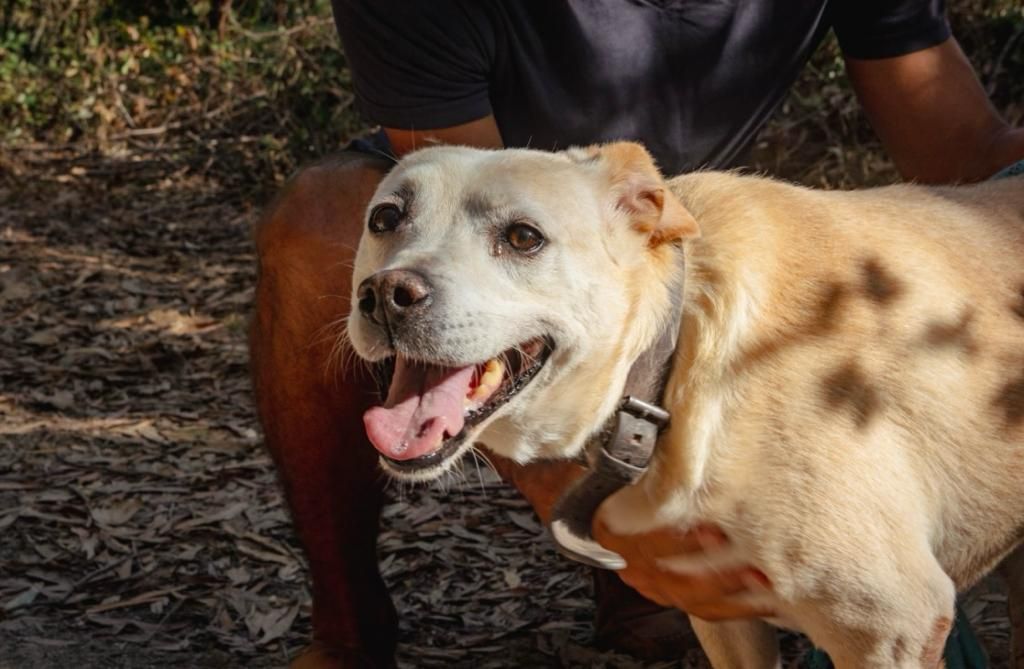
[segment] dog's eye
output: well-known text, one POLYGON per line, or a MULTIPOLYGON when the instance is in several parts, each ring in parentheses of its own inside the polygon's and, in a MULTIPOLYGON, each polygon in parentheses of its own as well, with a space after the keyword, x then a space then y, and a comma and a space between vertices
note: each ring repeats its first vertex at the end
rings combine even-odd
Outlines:
POLYGON ((390 203, 385 203, 376 206, 370 213, 368 226, 370 231, 378 234, 393 231, 399 226, 403 218, 403 214, 399 207, 390 203))
POLYGON ((520 253, 532 253, 538 250, 543 246, 545 239, 541 233, 535 228, 523 223, 515 223, 506 228, 505 233, 505 238, 509 246, 520 253))

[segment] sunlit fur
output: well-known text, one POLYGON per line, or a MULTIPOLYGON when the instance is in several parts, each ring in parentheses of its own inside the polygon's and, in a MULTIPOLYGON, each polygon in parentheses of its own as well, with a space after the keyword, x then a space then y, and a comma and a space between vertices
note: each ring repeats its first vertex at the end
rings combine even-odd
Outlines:
MULTIPOLYGON (((1024 178, 956 188, 900 186, 850 193, 814 191, 757 177, 701 172, 671 179, 667 196, 651 196, 653 167, 640 147, 620 144, 553 154, 525 151, 488 152, 459 148, 424 149, 401 163, 380 186, 374 201, 389 199, 403 183, 416 193, 407 232, 389 239, 364 236, 357 259, 355 284, 376 270, 412 265, 431 269, 444 296, 425 356, 456 362, 479 362, 533 336, 550 335, 558 349, 531 385, 470 436, 514 460, 574 455, 619 398, 628 365, 655 336, 667 315, 676 246, 685 240, 686 286, 680 341, 665 400, 673 418, 644 477, 606 501, 601 517, 617 534, 709 522, 726 530, 731 548, 696 561, 668 560, 665 567, 685 571, 729 564, 750 564, 767 574, 773 589, 754 594, 780 624, 801 628, 842 667, 931 667, 952 619, 954 597, 1019 547, 1024 531, 1024 259, 1024 178), (531 217, 550 238, 544 253, 525 262, 491 253, 485 226, 471 212, 502 212, 531 217), (471 338, 456 346, 440 326, 460 321, 471 338)), ((779 661, 773 638, 758 621, 719 625, 694 623, 716 667, 775 667, 779 661)), ((348 328, 356 353, 370 360, 389 354, 378 333, 354 315, 348 328)), ((1013 599, 1024 594, 1020 551, 1007 564, 1013 599)))
MULTIPOLYGON (((674 227, 646 221, 650 229, 639 227, 623 206, 622 172, 612 160, 579 161, 568 155, 523 150, 495 152, 450 147, 425 149, 406 158, 382 182, 368 209, 381 202, 401 202, 398 193, 413 194, 407 221, 394 234, 364 234, 355 264, 354 286, 376 272, 398 268, 422 271, 434 287, 432 311, 419 326, 430 334, 404 343, 403 355, 446 364, 479 364, 536 337, 550 337, 555 350, 536 378, 510 402, 475 428, 457 455, 431 470, 406 473, 381 462, 389 473, 406 479, 429 480, 439 475, 475 441, 483 441, 492 451, 521 462, 540 457, 564 457, 576 454, 595 427, 595 418, 610 414, 631 362, 657 335, 666 316, 670 285, 679 269, 678 248, 669 243, 674 227), (547 239, 542 251, 528 257, 496 246, 495 239, 507 224, 524 219, 541 230, 547 239), (648 285, 643 294, 622 292, 623 285, 648 285), (653 234, 667 236, 652 246, 653 234)), ((393 354, 385 333, 356 312, 350 317, 348 333, 356 353, 372 361, 393 354)), ((665 188, 644 151, 640 167, 660 191, 665 188)))

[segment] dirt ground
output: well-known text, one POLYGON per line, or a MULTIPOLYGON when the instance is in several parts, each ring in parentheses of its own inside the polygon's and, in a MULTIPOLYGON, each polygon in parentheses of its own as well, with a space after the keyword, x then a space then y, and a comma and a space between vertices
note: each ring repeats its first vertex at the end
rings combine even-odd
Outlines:
MULTIPOLYGON (((303 562, 251 409, 244 333, 255 274, 250 232, 259 205, 220 182, 215 173, 130 146, 104 155, 26 146, 0 163, 0 638, 0 668, 282 667, 309 634, 309 596, 303 562)), ((402 616, 400 660, 404 667, 639 667, 641 663, 591 649, 591 590, 585 571, 558 557, 528 507, 512 492, 469 462, 463 480, 437 489, 405 491, 384 511, 381 564, 402 616)), ((966 606, 1000 667, 1006 648, 1005 598, 996 590, 987 590, 966 606)), ((702 666, 696 654, 684 661, 645 666, 702 666)))

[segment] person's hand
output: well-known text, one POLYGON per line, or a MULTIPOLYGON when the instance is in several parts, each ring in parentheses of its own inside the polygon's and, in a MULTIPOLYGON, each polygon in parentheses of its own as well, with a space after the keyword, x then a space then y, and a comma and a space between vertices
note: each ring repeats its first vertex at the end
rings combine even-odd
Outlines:
POLYGON ((693 556, 698 553, 710 553, 728 546, 727 536, 716 527, 701 526, 685 531, 668 528, 635 535, 623 536, 613 534, 602 520, 600 508, 593 524, 594 537, 603 546, 618 553, 625 559, 627 566, 618 572, 623 581, 651 600, 663 606, 675 607, 702 619, 717 620, 770 616, 772 612, 752 605, 737 596, 743 593, 770 588, 770 582, 762 572, 751 567, 745 567, 694 574, 680 574, 659 565, 659 559, 681 556, 693 556))
MULTIPOLYGON (((768 616, 771 612, 751 605, 736 596, 754 589, 771 587, 763 572, 750 567, 683 575, 664 568, 658 564, 659 558, 707 553, 725 548, 729 541, 718 528, 702 526, 684 533, 674 529, 664 529, 638 535, 622 536, 614 535, 600 519, 600 508, 593 526, 594 537, 602 546, 621 554, 628 566, 618 572, 623 581, 651 600, 663 606, 672 606, 703 619, 714 620, 768 616)), ((573 481, 586 471, 583 467, 571 461, 541 461, 523 466, 489 452, 488 457, 502 478, 517 487, 529 501, 545 525, 550 521, 551 508, 573 481)))

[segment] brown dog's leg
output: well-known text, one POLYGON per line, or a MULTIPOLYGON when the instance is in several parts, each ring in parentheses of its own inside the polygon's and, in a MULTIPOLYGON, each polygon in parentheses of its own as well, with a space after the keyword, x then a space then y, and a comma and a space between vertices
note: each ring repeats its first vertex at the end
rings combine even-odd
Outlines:
POLYGON ((775 669, 781 666, 778 643, 775 629, 767 623, 758 619, 711 622, 692 617, 691 622, 704 650, 715 669, 775 669))
POLYGON ((259 269, 255 314, 250 331, 252 366, 259 415, 269 448, 276 462, 300 539, 305 549, 312 574, 313 620, 316 648, 295 663, 307 667, 392 667, 398 620, 378 570, 375 550, 383 488, 374 449, 367 443, 361 417, 368 402, 369 378, 335 356, 341 325, 349 310, 351 270, 365 206, 388 165, 357 154, 345 154, 300 173, 271 207, 256 232, 259 269))

